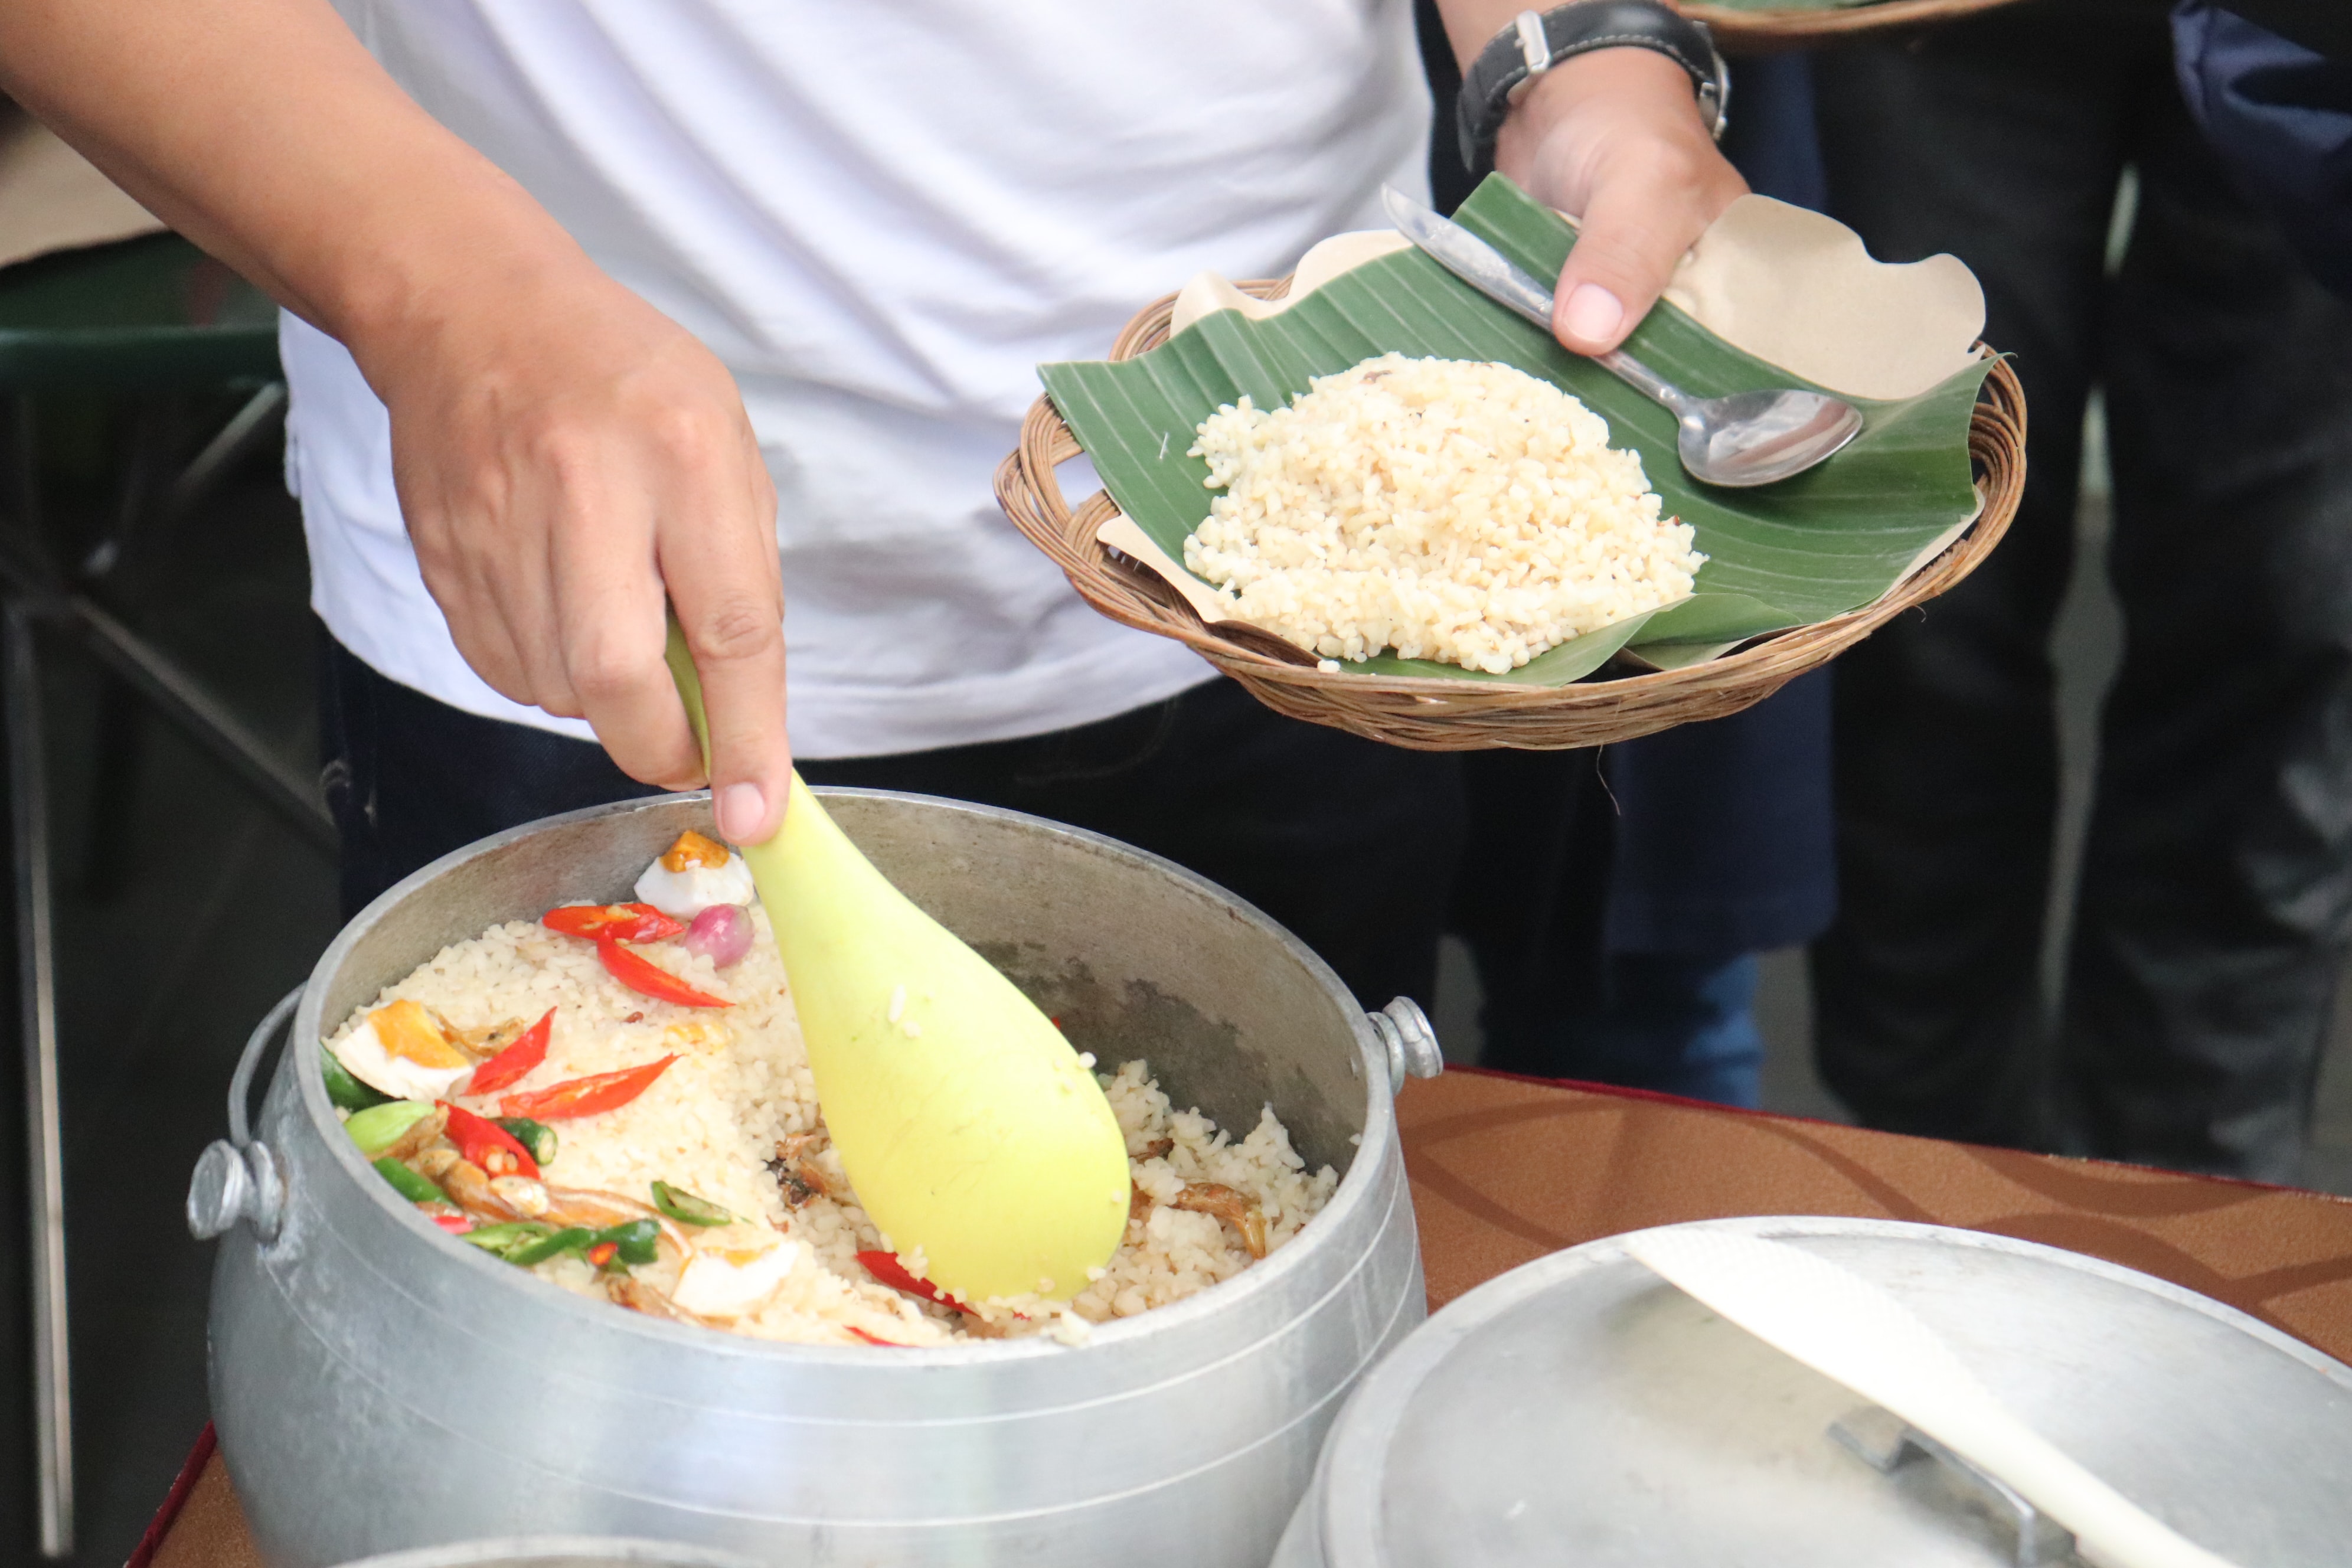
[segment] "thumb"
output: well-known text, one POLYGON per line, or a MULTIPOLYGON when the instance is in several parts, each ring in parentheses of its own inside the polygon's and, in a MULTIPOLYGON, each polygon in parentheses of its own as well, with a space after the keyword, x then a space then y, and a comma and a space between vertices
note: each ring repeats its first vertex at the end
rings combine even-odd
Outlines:
POLYGON ((1586 205, 1580 237, 1564 266, 1555 291, 1554 333, 1564 346, 1581 353, 1600 353, 1618 347, 1656 302, 1683 257, 1729 197, 1706 204, 1664 195, 1657 182, 1620 180, 1600 184, 1586 205))

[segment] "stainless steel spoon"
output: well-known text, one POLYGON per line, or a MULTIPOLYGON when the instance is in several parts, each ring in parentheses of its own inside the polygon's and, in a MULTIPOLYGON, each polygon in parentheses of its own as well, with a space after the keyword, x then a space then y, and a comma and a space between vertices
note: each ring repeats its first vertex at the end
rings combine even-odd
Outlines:
MULTIPOLYGON (((1755 487, 1784 479, 1819 464, 1850 442, 1863 428, 1862 415, 1847 402, 1823 394, 1793 389, 1760 390, 1707 399, 1688 395, 1622 350, 1591 356, 1597 363, 1676 415, 1679 424, 1677 450, 1685 471, 1703 483, 1727 488, 1755 487)), ((1413 244, 1476 289, 1549 332, 1553 323, 1554 294, 1473 233, 1391 187, 1383 187, 1384 205, 1393 223, 1413 244)))

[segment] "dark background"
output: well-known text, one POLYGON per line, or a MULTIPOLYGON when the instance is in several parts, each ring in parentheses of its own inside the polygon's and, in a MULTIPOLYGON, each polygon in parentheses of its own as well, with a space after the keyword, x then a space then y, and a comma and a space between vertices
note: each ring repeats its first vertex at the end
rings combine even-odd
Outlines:
MULTIPOLYGON (((65 1168, 80 1564, 121 1563, 205 1423, 205 1310, 212 1248, 189 1238, 181 1210, 191 1164, 205 1143, 224 1133, 226 1084, 247 1030, 279 995, 299 983, 339 926, 331 867, 163 722, 107 699, 100 675, 72 642, 54 632, 41 638, 52 801, 65 1168), (131 766, 98 773, 99 729, 128 711, 131 766)), ((309 772, 315 767, 312 670, 315 637, 299 521, 273 447, 246 465, 210 503, 183 521, 156 555, 136 605, 138 622, 309 772)), ((7 1130, 0 1181, 0 1562, 35 1563, 22 1080, 12 1068, 0 1103, 7 1130)), ((110 504, 131 410, 70 400, 38 409, 42 489, 67 560, 95 533, 110 504)), ((188 408, 189 447, 234 405, 188 408)), ((6 962, 8 1037, 16 1037, 13 945, 6 962)))

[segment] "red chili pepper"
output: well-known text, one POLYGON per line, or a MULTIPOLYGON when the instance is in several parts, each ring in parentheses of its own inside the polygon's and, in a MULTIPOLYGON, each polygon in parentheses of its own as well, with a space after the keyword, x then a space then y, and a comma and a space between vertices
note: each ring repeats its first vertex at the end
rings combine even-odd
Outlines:
POLYGON ((541 1063, 548 1048, 555 1009, 551 1008, 508 1047, 475 1069, 467 1092, 478 1095, 495 1091, 518 1080, 541 1063))
POLYGON ((562 906, 546 911, 541 922, 544 927, 562 934, 600 941, 649 942, 675 936, 686 931, 686 924, 643 902, 621 904, 562 906))
POLYGON ((586 1253, 586 1258, 593 1266, 601 1270, 606 1268, 618 1254, 618 1243, 607 1241, 592 1246, 586 1253))
POLYGON ((902 1342, 887 1340, 852 1325, 844 1325, 852 1335, 870 1345, 891 1348, 910 1348, 902 1342))
POLYGON ((867 1250, 856 1253, 856 1260, 879 1282, 892 1289, 913 1294, 929 1301, 961 1311, 966 1310, 959 1300, 940 1291, 929 1282, 912 1274, 894 1253, 879 1250, 867 1250))
POLYGON ((532 1178, 540 1177, 540 1168, 530 1152, 504 1129, 483 1118, 446 1101, 439 1101, 447 1117, 446 1134, 457 1144, 463 1158, 491 1174, 516 1174, 532 1178), (500 1153, 507 1155, 512 1163, 494 1163, 500 1153))
POLYGON ((630 990, 657 1000, 694 1008, 721 1008, 732 1005, 730 1002, 698 990, 642 956, 610 939, 601 939, 596 945, 600 960, 609 973, 630 990))
POLYGON ((616 1109, 635 1100, 678 1058, 672 1054, 640 1067, 568 1080, 541 1090, 504 1097, 499 1103, 502 1115, 544 1121, 585 1116, 616 1109))
POLYGON ((436 1214, 429 1215, 436 1226, 450 1234, 463 1236, 474 1228, 475 1223, 472 1218, 462 1214, 436 1214))
MULTIPOLYGON (((880 1283, 961 1312, 971 1313, 974 1310, 958 1299, 945 1293, 929 1281, 912 1274, 894 1253, 878 1250, 856 1252, 855 1258, 880 1283)), ((1013 1317, 1024 1321, 1030 1321, 1027 1314, 1013 1313, 1013 1317)))

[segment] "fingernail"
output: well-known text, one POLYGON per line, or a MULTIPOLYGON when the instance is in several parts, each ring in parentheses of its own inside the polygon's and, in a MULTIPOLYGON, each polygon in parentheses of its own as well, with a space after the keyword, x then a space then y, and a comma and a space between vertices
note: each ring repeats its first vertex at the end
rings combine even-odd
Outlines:
POLYGON ((764 796, 757 784, 739 782, 721 790, 715 802, 715 817, 721 836, 732 843, 740 844, 751 841, 761 826, 765 812, 764 796))
POLYGON ((1585 342, 1606 342, 1615 333, 1624 316, 1624 308, 1612 293, 1597 284, 1587 282, 1579 285, 1569 297, 1563 315, 1568 332, 1585 342))

